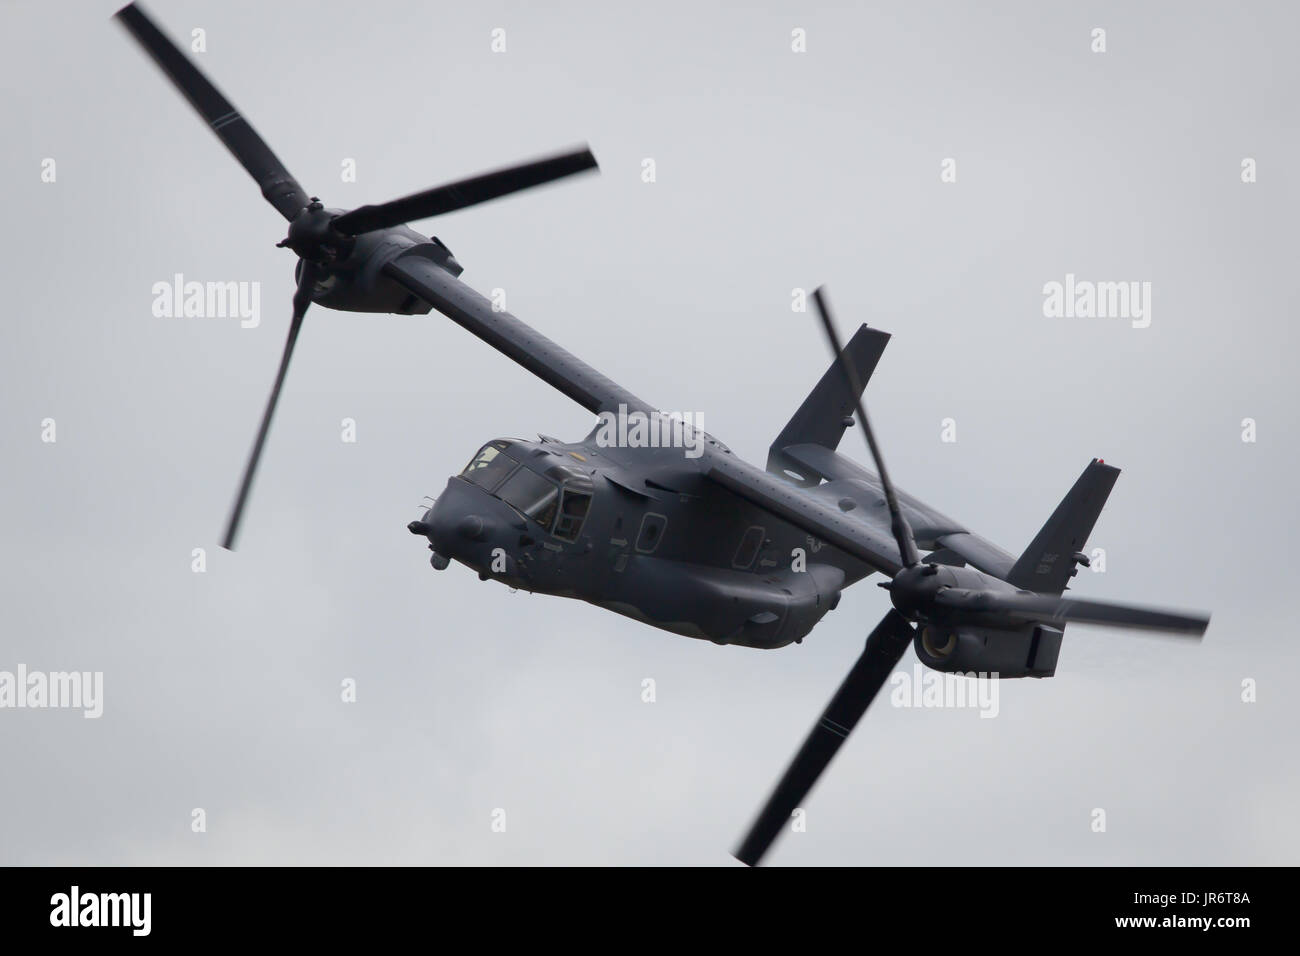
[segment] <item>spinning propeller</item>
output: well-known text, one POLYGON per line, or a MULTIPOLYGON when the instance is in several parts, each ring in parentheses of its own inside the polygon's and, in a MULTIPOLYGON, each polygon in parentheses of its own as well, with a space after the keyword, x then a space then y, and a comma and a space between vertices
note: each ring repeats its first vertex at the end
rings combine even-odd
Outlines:
MULTIPOLYGON (((756 866, 815 784, 890 675, 917 632, 911 622, 941 621, 947 627, 984 624, 993 618, 1005 629, 1023 624, 1076 622, 1150 629, 1199 637, 1208 626, 1208 617, 1092 601, 1069 599, 1011 589, 945 586, 940 583, 934 565, 921 563, 910 525, 903 514, 860 396, 856 412, 880 479, 890 517, 891 530, 898 547, 901 565, 890 581, 879 585, 889 590, 893 606, 868 637, 864 649, 765 804, 735 854, 741 862, 756 866)), ((817 311, 831 347, 853 395, 862 396, 863 389, 838 337, 824 292, 820 287, 813 293, 817 311)), ((997 630, 984 630, 995 640, 997 630)))
POLYGON ((347 259, 356 236, 457 210, 597 167, 593 154, 586 148, 456 181, 381 204, 363 206, 341 214, 326 210, 318 199, 310 197, 244 117, 161 31, 139 5, 129 4, 114 15, 182 93, 259 186, 264 197, 290 223, 287 237, 277 245, 291 249, 300 259, 291 322, 280 365, 221 545, 231 550, 301 326, 317 284, 327 278, 331 267, 347 259))

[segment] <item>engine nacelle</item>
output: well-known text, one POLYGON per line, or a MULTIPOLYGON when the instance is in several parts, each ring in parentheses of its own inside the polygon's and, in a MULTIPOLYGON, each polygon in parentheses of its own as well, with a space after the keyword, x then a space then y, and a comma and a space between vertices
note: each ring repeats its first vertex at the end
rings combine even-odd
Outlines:
POLYGON ((995 673, 1004 678, 1021 677, 1050 677, 1054 675, 1063 635, 1062 629, 1044 625, 1035 625, 1016 630, 1004 630, 988 628, 949 628, 927 624, 920 627, 914 641, 915 653, 923 663, 936 670, 952 673, 995 673))
POLYGON ((437 239, 430 240, 406 227, 398 227, 357 236, 347 259, 337 266, 330 266, 325 278, 316 284, 312 302, 323 307, 342 311, 420 315, 430 313, 431 306, 382 273, 383 266, 397 257, 415 256, 431 260, 454 276, 459 276, 463 270, 448 248, 437 239))

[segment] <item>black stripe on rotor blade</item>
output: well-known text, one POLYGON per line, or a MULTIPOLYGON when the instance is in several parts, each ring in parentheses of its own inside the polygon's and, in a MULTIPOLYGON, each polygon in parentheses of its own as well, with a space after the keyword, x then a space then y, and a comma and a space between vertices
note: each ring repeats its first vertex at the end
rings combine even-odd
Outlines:
POLYGON ((588 148, 483 174, 440 186, 385 203, 359 207, 334 219, 333 227, 345 235, 357 235, 374 230, 391 227, 457 210, 597 167, 596 160, 588 148))
POLYGON ((293 312, 290 326, 278 370, 259 429, 242 478, 240 488, 229 518, 222 543, 223 548, 233 551, 242 517, 274 415, 300 331, 303 319, 311 301, 311 292, 319 272, 314 263, 304 260, 297 287, 293 299, 293 312))
POLYGON ((743 863, 755 867, 774 842, 868 708, 911 642, 914 632, 904 617, 896 610, 891 609, 869 636, 864 650, 835 694, 752 825, 746 837, 734 854, 743 863))
POLYGON ((863 397, 864 387, 858 380, 850 360, 844 352, 832 318, 829 303, 822 286, 814 290, 814 301, 835 360, 843 372, 850 393, 856 397, 856 409, 869 450, 874 460, 891 517, 891 531, 898 546, 903 567, 913 567, 920 561, 912 530, 900 508, 896 494, 868 418, 863 397))
POLYGON ((247 121, 206 77, 159 29, 141 7, 132 3, 118 11, 115 16, 164 72, 258 184, 264 197, 289 221, 310 202, 306 192, 247 121))

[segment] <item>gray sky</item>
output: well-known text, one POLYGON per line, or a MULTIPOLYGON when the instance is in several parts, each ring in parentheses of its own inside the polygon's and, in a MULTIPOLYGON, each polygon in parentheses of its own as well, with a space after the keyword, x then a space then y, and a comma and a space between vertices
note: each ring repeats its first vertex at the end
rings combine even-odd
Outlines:
MULTIPOLYGON (((948 863, 1231 864, 1300 862, 1290 547, 1300 533, 1295 503, 1297 151, 1294 5, 951 3, 704 5, 155 2, 150 9, 173 40, 206 30, 200 63, 311 192, 346 208, 589 141, 604 172, 420 224, 450 244, 477 290, 506 289, 509 309, 652 403, 694 413, 738 453, 757 461, 828 362, 813 317, 790 312, 790 289, 828 283, 843 329, 865 321, 894 333, 867 397, 898 484, 1018 554, 1094 455, 1125 469, 1089 545, 1107 549, 1106 573, 1079 575, 1075 594, 1213 611, 1202 645, 1071 625, 1055 679, 1002 683, 999 715, 875 706, 807 803, 808 832, 782 838, 771 864, 948 863), (1152 322, 1044 318, 1042 286, 1065 278, 1152 282, 1152 322), (1258 183, 1241 183, 1242 158, 1257 159, 1258 183), (943 158, 957 160, 957 183, 939 182, 943 158), (790 51, 793 28, 807 29, 807 53, 790 51), (1090 52, 1092 28, 1106 29, 1107 52, 1090 52), (506 29, 507 53, 489 51, 494 27, 506 29), (339 181, 344 158, 357 160, 358 182, 339 181), (1258 681, 1258 702, 1240 701, 1245 678, 1258 681), (1240 440, 1245 417, 1257 420, 1258 441, 1240 440), (959 440, 939 441, 950 416, 959 440)), ((865 581, 802 644, 770 653, 690 641, 572 601, 510 593, 458 565, 438 575, 404 525, 488 437, 586 434, 588 414, 443 318, 310 312, 234 556, 216 544, 282 348, 293 281, 282 221, 231 157, 109 17, 117 3, 5 3, 0 41, 8 306, 0 337, 5 534, 0 669, 104 671, 104 712, 0 710, 0 863, 193 863, 722 864, 885 609, 888 596, 865 581), (151 286, 180 272, 189 280, 261 282, 261 323, 153 316, 151 286), (191 572, 191 549, 207 549, 207 573, 191 572), (356 419, 357 443, 340 441, 341 419, 356 419), (357 703, 340 701, 342 679, 357 680, 357 703), (206 809, 207 833, 190 832, 194 807, 206 809), (657 702, 641 702, 642 679, 656 680, 657 702), (57 443, 41 442, 44 418, 56 419, 57 443), (40 182, 44 158, 56 160, 57 182, 40 182)), ((853 432, 842 450, 866 458, 853 432)))

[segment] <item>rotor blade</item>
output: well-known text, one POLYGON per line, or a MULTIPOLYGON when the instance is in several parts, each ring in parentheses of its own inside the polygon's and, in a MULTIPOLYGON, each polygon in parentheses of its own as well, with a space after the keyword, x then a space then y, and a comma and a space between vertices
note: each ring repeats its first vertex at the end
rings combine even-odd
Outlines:
POLYGON ((303 260, 303 269, 293 299, 293 313, 285 346, 278 371, 242 481, 238 495, 230 516, 222 544, 225 549, 234 551, 234 541, 237 534, 243 511, 260 458, 305 313, 311 301, 311 291, 317 276, 317 267, 311 261, 303 260))
POLYGON ((861 718, 914 637, 912 628, 897 610, 891 610, 868 637, 865 648, 812 730, 735 853, 737 859, 750 866, 757 865, 861 718))
POLYGON ((843 351, 831 317, 829 305, 824 293, 824 287, 818 287, 814 292, 814 301, 834 354, 846 378, 851 394, 858 396, 857 405, 858 418, 877 469, 884 492, 891 520, 891 530, 898 545, 903 567, 912 567, 919 563, 919 556, 910 526, 902 513, 882 456, 866 413, 865 404, 861 397, 863 390, 851 363, 843 351))
POLYGON ((933 600, 946 608, 1003 614, 1027 622, 1064 623, 1073 622, 1169 632, 1199 638, 1208 627, 1209 615, 1131 606, 1107 602, 1022 593, 1004 593, 952 588, 939 590, 933 600))
POLYGON ((139 5, 133 3, 120 9, 115 16, 164 72, 258 184, 264 197, 289 221, 310 201, 308 195, 251 126, 234 107, 198 69, 159 29, 139 5))
POLYGON ((597 161, 586 147, 580 150, 475 176, 377 205, 361 206, 332 220, 334 228, 345 235, 353 236, 457 210, 597 167, 597 161))

